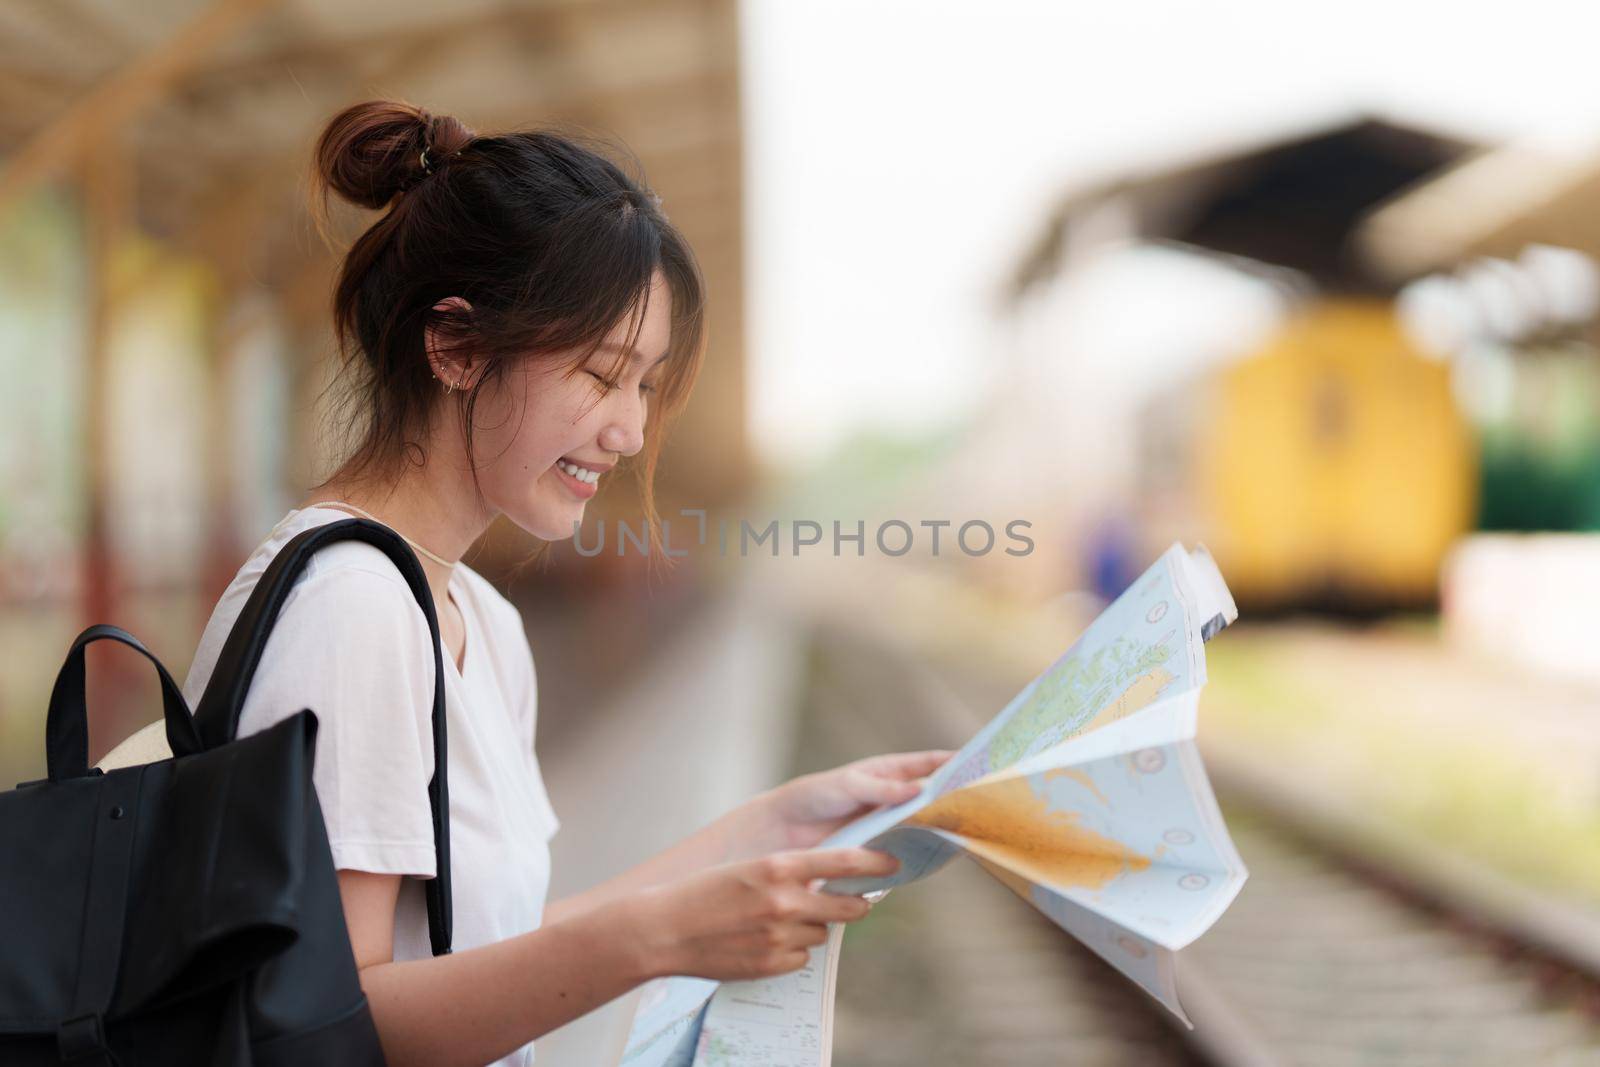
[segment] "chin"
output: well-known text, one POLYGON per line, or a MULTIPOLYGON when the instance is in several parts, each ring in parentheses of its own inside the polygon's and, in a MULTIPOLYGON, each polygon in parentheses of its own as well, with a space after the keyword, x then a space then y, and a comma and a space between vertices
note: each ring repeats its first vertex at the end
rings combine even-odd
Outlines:
POLYGON ((575 524, 581 524, 585 516, 587 501, 576 499, 557 485, 548 485, 542 477, 518 491, 503 496, 504 504, 496 509, 517 528, 543 541, 554 542, 571 539, 574 535, 575 524))
POLYGON ((504 513, 519 528, 541 540, 551 542, 566 540, 574 537, 574 524, 581 524, 584 517, 584 506, 580 503, 575 508, 562 510, 543 508, 523 514, 504 513))

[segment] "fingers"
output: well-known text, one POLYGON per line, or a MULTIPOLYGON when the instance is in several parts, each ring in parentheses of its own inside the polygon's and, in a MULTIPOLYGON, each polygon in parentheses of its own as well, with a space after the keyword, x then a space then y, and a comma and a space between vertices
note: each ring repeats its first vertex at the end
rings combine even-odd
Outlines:
POLYGON ((870 806, 887 805, 902 803, 917 795, 921 787, 917 782, 876 775, 866 770, 852 770, 844 777, 844 785, 849 796, 859 804, 870 806))
POLYGON ((798 924, 794 932, 794 942, 797 946, 808 949, 823 944, 828 940, 829 932, 826 924, 807 923, 798 924))
POLYGON ((793 850, 720 868, 702 875, 723 889, 709 902, 703 891, 684 898, 687 968, 674 971, 714 978, 759 977, 786 973, 806 965, 814 948, 827 942, 831 926, 860 920, 870 912, 871 904, 861 896, 820 892, 812 887, 833 878, 885 877, 898 871, 901 863, 890 854, 863 848, 842 848, 822 850, 793 850))
POLYGON ((830 934, 825 924, 799 921, 790 921, 771 925, 730 937, 727 941, 728 946, 741 953, 753 955, 774 952, 783 952, 798 949, 803 951, 825 942, 830 934))
POLYGON ((811 924, 791 924, 783 927, 773 928, 751 940, 744 948, 743 963, 740 969, 746 977, 767 977, 791 972, 808 965, 812 948, 826 942, 829 935, 826 926, 811 924))
POLYGON ((871 905, 864 897, 851 895, 826 893, 808 889, 805 893, 805 899, 796 904, 796 913, 806 921, 820 923, 844 923, 856 921, 866 916, 870 910, 871 905))
POLYGON ((949 760, 955 753, 951 750, 940 749, 888 754, 870 758, 866 762, 870 772, 880 777, 904 780, 920 778, 932 773, 949 760))
POLYGON ((777 881, 797 882, 803 885, 815 879, 831 879, 851 877, 886 877, 897 872, 901 864, 896 858, 886 853, 867 848, 838 848, 818 850, 778 853, 765 859, 768 876, 777 881))
POLYGON ((904 803, 917 795, 925 783, 923 779, 945 763, 955 754, 949 750, 926 750, 917 752, 887 754, 862 760, 851 766, 844 780, 849 795, 859 803, 872 806, 904 803))

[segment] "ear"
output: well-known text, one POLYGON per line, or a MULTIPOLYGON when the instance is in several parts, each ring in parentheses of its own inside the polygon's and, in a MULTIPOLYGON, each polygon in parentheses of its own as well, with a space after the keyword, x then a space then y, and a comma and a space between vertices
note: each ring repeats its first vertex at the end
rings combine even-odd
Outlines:
MULTIPOLYGON (((458 388, 468 387, 474 369, 471 351, 460 347, 452 351, 446 335, 435 326, 430 325, 425 328, 425 347, 433 376, 446 385, 454 384, 458 388)), ((434 305, 433 311, 462 313, 471 313, 471 304, 459 296, 450 296, 434 305)))

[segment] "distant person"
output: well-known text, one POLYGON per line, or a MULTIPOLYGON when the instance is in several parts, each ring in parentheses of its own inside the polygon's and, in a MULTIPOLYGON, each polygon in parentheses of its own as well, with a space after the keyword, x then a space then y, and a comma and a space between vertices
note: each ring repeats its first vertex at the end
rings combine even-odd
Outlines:
POLYGON ((1105 519, 1096 526, 1089 540, 1088 553, 1094 593, 1102 600, 1109 603, 1121 595, 1140 574, 1135 554, 1137 546, 1132 523, 1123 517, 1114 515, 1105 519))
POLYGON ((344 542, 319 552, 285 604, 242 712, 241 737, 310 707, 320 716, 314 773, 357 965, 389 1063, 438 1066, 530 1063, 534 1039, 659 975, 743 979, 794 971, 826 936, 825 923, 859 919, 869 908, 864 899, 812 891, 814 878, 892 873, 895 860, 866 848, 799 852, 872 807, 908 800, 948 752, 882 756, 792 781, 761 795, 615 880, 546 906, 554 816, 535 754, 535 670, 518 611, 460 560, 498 515, 549 542, 571 536, 599 482, 625 458, 637 457, 645 515, 655 518, 650 487, 663 425, 683 407, 698 371, 703 340, 702 281, 692 253, 645 188, 596 151, 548 131, 478 136, 457 120, 393 101, 354 104, 331 120, 316 147, 317 190, 384 213, 349 248, 333 296, 333 319, 354 389, 346 410, 355 445, 333 476, 306 495, 255 549, 214 608, 184 689, 192 703, 203 693, 225 638, 269 560, 298 532, 352 515, 375 517, 416 548, 437 606, 445 656, 455 953, 432 958, 421 882, 436 873, 431 815, 433 652, 424 616, 394 565, 372 545, 344 542))

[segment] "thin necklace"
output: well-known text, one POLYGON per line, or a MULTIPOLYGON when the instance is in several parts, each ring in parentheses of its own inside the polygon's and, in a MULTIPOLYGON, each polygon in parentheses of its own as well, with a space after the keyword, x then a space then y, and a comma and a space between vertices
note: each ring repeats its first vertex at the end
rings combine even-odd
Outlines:
MULTIPOLYGON (((343 508, 363 517, 384 525, 388 525, 369 512, 343 501, 322 501, 307 506, 307 508, 322 507, 343 508)), ((439 556, 397 530, 395 530, 416 552, 445 567, 453 568, 456 562, 439 556)))

